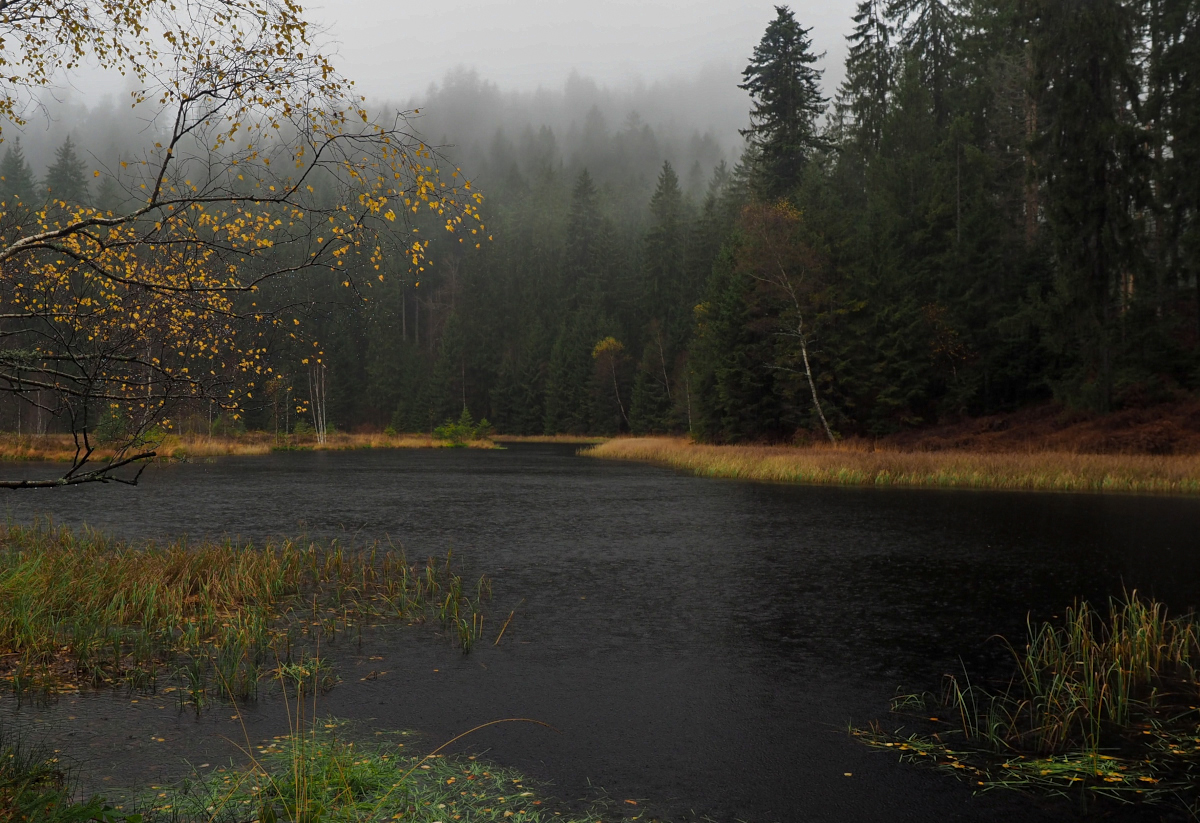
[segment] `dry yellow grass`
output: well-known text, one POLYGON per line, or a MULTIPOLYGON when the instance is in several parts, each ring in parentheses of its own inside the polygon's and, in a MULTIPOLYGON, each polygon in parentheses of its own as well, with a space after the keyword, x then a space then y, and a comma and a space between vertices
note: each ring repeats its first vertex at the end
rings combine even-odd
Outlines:
POLYGON ((1200 456, 1097 455, 1060 452, 986 453, 960 451, 925 452, 873 450, 861 445, 798 447, 776 446, 720 446, 696 444, 681 438, 618 438, 585 450, 580 454, 600 458, 651 462, 702 476, 794 483, 868 486, 961 488, 1066 491, 1137 492, 1200 494, 1200 456))
POLYGON ((590 445, 604 443, 610 438, 602 437, 592 437, 581 435, 555 434, 557 435, 497 435, 492 438, 495 442, 506 443, 554 443, 584 445, 590 445))
MULTIPOLYGON (((274 450, 298 449, 303 450, 332 450, 418 448, 436 448, 449 446, 450 442, 419 434, 400 434, 396 435, 335 433, 328 436, 326 444, 319 444, 312 435, 276 439, 273 434, 253 432, 234 437, 209 437, 202 435, 168 435, 155 447, 160 459, 175 459, 268 454, 274 450)), ((54 434, 35 436, 0 433, 0 460, 61 462, 71 460, 76 452, 70 435, 54 434)), ((489 439, 462 444, 470 448, 496 448, 489 439)), ((101 460, 111 456, 113 450, 101 446, 92 459, 101 460)))

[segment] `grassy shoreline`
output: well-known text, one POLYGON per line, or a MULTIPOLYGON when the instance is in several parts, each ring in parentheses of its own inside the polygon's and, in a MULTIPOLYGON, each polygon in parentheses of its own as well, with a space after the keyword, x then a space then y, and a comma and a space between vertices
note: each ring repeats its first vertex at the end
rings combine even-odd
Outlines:
POLYGON ((701 476, 786 483, 886 487, 963 488, 1003 490, 1200 494, 1200 455, 1079 454, 1066 452, 994 453, 951 450, 937 451, 876 450, 865 444, 840 444, 836 446, 722 446, 697 444, 683 438, 648 437, 615 439, 581 451, 582 455, 597 458, 648 462, 701 476))
MULTIPOLYGON (((335 433, 328 435, 325 443, 318 443, 313 435, 276 435, 260 432, 252 432, 237 436, 167 435, 156 448, 160 460, 182 460, 208 457, 265 455, 275 451, 339 451, 365 449, 469 448, 480 449, 499 448, 491 439, 468 441, 460 444, 423 434, 335 433)), ((65 434, 23 435, 0 433, 0 461, 31 461, 62 462, 69 461, 74 457, 75 449, 71 436, 65 434)), ((113 453, 101 444, 92 459, 105 459, 113 453)))
POLYGON ((606 442, 611 438, 603 436, 596 436, 561 434, 554 435, 494 435, 491 439, 498 443, 568 444, 575 445, 596 445, 606 442))

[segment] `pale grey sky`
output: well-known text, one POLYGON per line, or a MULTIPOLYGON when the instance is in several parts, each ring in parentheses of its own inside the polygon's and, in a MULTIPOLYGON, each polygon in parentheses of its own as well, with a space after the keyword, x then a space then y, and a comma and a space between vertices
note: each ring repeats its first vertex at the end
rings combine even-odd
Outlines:
MULTIPOLYGON (((593 0, 589 2, 550 0, 443 0, 439 3, 417 3, 404 0, 309 0, 305 8, 311 20, 323 28, 338 66, 372 102, 424 106, 431 84, 442 84, 449 72, 465 67, 504 93, 546 91, 561 94, 573 72, 598 87, 595 93, 581 95, 577 77, 573 98, 610 99, 612 127, 633 111, 654 125, 672 124, 676 131, 711 131, 726 148, 740 145, 737 129, 745 125, 750 101, 736 86, 753 49, 775 12, 772 0, 593 0)), ((85 69, 64 80, 51 96, 50 119, 34 115, 25 130, 27 154, 38 169, 79 116, 78 106, 93 108, 107 99, 123 110, 131 81, 114 74, 85 69)), ((823 62, 825 92, 831 96, 842 78, 846 44, 856 0, 811 0, 791 4, 798 21, 811 30, 815 51, 828 53, 823 62)))
MULTIPOLYGON (((459 65, 476 69, 482 77, 507 90, 531 91, 539 87, 559 89, 573 69, 609 88, 693 76, 705 67, 743 68, 775 11, 772 0, 518 0, 444 0, 424 3, 390 0, 326 0, 307 5, 311 18, 327 26, 330 36, 339 43, 341 69, 356 80, 363 93, 374 99, 411 99, 459 65)), ((831 93, 841 79, 846 35, 850 30, 855 0, 813 0, 791 4, 798 20, 812 31, 815 50, 829 53, 824 63, 827 93, 831 93)))

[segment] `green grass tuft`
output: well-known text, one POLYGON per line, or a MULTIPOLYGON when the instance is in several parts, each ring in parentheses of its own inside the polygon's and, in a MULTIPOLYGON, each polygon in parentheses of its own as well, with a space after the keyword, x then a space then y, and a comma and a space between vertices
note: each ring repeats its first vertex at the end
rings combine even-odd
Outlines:
POLYGON ((412 740, 405 735, 379 735, 390 742, 361 743, 353 740, 344 721, 327 720, 259 747, 247 768, 220 768, 173 786, 158 787, 136 804, 148 823, 250 823, 298 823, 305 821, 332 823, 399 820, 426 823, 457 821, 464 823, 534 823, 594 820, 592 816, 565 815, 529 786, 519 773, 473 758, 410 754, 412 740))

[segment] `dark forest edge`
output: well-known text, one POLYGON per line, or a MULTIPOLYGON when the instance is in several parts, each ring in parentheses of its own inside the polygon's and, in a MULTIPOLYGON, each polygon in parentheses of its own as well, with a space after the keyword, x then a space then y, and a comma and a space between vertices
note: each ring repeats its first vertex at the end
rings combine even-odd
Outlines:
MULTIPOLYGON (((1082 412, 1134 411, 1194 399, 1200 384, 1200 200, 1200 101, 1196 99, 1200 17, 1194 0, 979 0, 862 0, 856 9, 844 82, 827 99, 804 22, 780 6, 742 75, 753 104, 744 149, 726 161, 710 134, 686 139, 633 113, 617 126, 594 107, 572 127, 504 121, 486 113, 503 95, 471 74, 454 74, 423 103, 427 127, 444 130, 447 156, 473 174, 488 196, 479 207, 488 227, 465 242, 438 235, 436 220, 413 217, 433 263, 414 273, 399 247, 385 244, 378 273, 364 261, 346 263, 357 292, 313 273, 271 282, 259 306, 296 308, 305 334, 271 340, 264 361, 273 377, 239 399, 238 421, 251 429, 291 431, 296 419, 312 417, 315 428, 427 431, 467 409, 510 436, 684 434, 712 443, 791 442, 798 432, 820 432, 826 439, 892 436, 958 420, 1008 414, 1051 401, 1082 412)), ((53 403, 33 391, 0 407, 4 429, 54 430, 53 403)), ((52 170, 81 202, 100 200, 65 147, 52 170)), ((202 398, 183 402, 171 419, 179 432, 196 429, 222 410, 202 398)), ((0 175, 31 190, 39 185, 14 144, 0 166, 0 175)))
MULTIPOLYGON (((806 29, 786 7, 772 20, 744 75, 754 102, 746 149, 734 167, 708 164, 668 146, 644 123, 610 128, 595 111, 580 134, 495 129, 491 141, 463 139, 462 154, 486 182, 492 240, 477 253, 445 257, 417 286, 401 279, 352 312, 359 321, 324 320, 319 336, 328 342, 332 410, 349 425, 370 424, 421 430, 467 405, 510 434, 687 434, 715 444, 791 440, 797 431, 880 437, 1051 402, 1082 412, 1129 411, 1193 399, 1200 379, 1196 199, 1195 51, 1200 43, 1195 3, 1183 1, 1020 2, 860 2, 844 82, 830 102, 822 96, 806 29)), ((451 107, 472 81, 461 78, 434 101, 451 107)))

